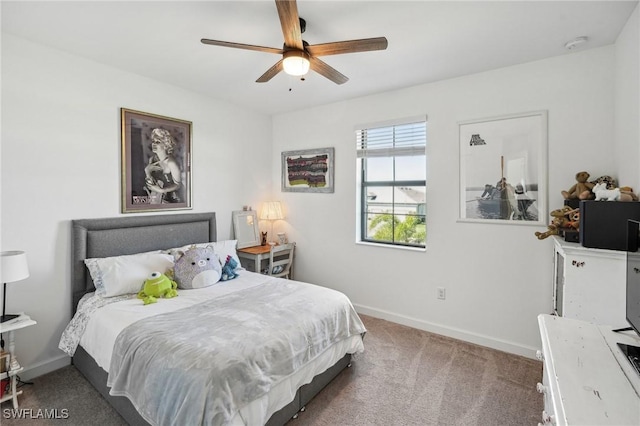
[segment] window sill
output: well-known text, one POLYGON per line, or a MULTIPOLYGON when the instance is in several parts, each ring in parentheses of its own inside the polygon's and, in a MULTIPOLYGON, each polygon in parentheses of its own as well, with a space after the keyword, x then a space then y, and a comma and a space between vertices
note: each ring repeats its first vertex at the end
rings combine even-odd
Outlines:
POLYGON ((359 245, 375 247, 393 249, 397 249, 409 251, 420 252, 426 252, 426 247, 414 247, 388 244, 376 243, 365 241, 356 241, 356 245, 359 245))

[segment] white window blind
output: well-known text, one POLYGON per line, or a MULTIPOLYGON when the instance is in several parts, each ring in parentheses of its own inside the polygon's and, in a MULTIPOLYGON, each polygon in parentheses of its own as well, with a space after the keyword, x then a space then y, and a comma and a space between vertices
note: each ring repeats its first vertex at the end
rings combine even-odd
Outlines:
POLYGON ((356 130, 356 146, 358 158, 408 156, 425 155, 426 139, 426 122, 423 121, 419 122, 356 130))

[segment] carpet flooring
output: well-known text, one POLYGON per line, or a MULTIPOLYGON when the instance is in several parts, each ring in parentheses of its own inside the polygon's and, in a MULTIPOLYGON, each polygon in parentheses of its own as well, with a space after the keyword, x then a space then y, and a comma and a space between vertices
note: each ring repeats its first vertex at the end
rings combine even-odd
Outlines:
MULTIPOLYGON (((365 352, 354 356, 352 367, 346 369, 310 402, 298 418, 289 422, 286 426, 324 426, 347 425, 351 426, 458 425, 535 425, 540 421, 543 404, 542 396, 536 392, 535 386, 542 376, 542 363, 537 361, 460 341, 363 315, 362 319, 368 330, 365 340, 365 352)), ((20 407, 35 419, 11 419, 11 402, 2 403, 1 426, 78 425, 118 426, 127 424, 72 365, 32 380, 34 384, 21 387, 24 392, 19 398, 20 407), (45 409, 64 418, 43 419, 45 409)))

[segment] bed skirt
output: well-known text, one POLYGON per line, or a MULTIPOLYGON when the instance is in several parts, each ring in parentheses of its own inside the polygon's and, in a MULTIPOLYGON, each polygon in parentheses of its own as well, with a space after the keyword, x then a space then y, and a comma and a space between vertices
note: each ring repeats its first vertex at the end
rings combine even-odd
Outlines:
MULTIPOLYGON (((148 422, 144 420, 126 397, 109 395, 109 389, 106 385, 108 373, 98 366, 94 359, 79 345, 71 362, 127 422, 130 426, 149 426, 148 422)), ((293 401, 272 415, 266 426, 276 426, 283 425, 287 422, 297 413, 334 378, 345 368, 350 365, 351 355, 347 354, 324 372, 315 376, 312 382, 301 387, 297 391, 293 401)))

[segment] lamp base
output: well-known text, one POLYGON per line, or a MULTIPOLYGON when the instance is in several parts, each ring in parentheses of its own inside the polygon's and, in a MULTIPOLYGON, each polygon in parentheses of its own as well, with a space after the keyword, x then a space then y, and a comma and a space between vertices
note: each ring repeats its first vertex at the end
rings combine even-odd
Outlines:
POLYGON ((15 314, 8 314, 0 316, 0 323, 3 323, 14 319, 19 317, 21 315, 15 314))

